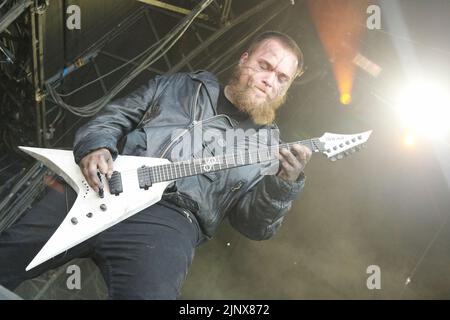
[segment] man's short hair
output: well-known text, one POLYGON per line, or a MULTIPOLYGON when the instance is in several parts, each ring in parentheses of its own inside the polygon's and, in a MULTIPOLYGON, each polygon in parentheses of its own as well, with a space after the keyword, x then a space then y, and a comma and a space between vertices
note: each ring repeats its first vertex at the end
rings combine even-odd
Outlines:
POLYGON ((304 60, 303 54, 300 48, 296 42, 289 36, 283 33, 275 31, 267 31, 258 35, 253 39, 249 45, 248 52, 250 56, 259 46, 263 42, 269 39, 275 39, 281 43, 284 47, 288 49, 293 53, 294 53, 297 58, 298 62, 298 66, 296 76, 300 76, 303 72, 303 68, 304 60))

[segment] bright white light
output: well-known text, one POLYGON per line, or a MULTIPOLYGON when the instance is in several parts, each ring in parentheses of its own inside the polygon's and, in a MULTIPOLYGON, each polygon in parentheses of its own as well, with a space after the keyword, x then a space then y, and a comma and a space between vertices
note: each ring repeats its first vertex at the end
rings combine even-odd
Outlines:
POLYGON ((420 81, 412 84, 408 86, 400 93, 396 104, 397 106, 400 118, 405 127, 416 132, 434 137, 441 137, 446 134, 450 133, 450 96, 442 86, 430 82, 420 81))
POLYGON ((404 141, 405 145, 409 146, 411 146, 409 147, 414 146, 415 142, 415 137, 413 133, 409 132, 405 134, 404 141))

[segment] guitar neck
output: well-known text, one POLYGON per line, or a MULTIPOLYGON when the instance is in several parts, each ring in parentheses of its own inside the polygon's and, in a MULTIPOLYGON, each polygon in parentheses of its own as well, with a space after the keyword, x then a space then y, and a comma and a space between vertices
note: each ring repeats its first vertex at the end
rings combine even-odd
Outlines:
POLYGON ((242 151, 231 154, 227 154, 216 156, 183 161, 150 167, 142 167, 138 169, 138 174, 139 178, 144 177, 150 177, 152 183, 175 180, 190 176, 244 166, 271 161, 277 159, 275 152, 280 148, 289 148, 294 144, 300 144, 305 146, 314 152, 321 152, 323 148, 318 138, 270 146, 266 146, 262 148, 257 148, 253 151, 242 151))

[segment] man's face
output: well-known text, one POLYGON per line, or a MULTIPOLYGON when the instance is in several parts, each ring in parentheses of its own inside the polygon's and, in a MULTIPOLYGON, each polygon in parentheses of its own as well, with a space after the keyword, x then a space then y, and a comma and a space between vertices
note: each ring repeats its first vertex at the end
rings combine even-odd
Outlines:
POLYGON ((249 113, 255 122, 262 124, 273 121, 275 111, 284 101, 286 93, 294 78, 298 67, 298 62, 295 54, 281 44, 275 39, 268 39, 261 43, 251 55, 244 53, 241 57, 237 68, 230 83, 230 88, 229 92, 234 103, 240 110, 249 113))

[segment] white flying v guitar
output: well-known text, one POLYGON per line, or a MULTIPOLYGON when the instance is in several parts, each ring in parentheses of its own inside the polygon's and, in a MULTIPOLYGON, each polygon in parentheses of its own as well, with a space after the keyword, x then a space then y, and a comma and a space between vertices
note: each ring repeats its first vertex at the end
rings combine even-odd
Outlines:
MULTIPOLYGON (((118 156, 114 163, 114 171, 113 175, 104 186, 102 197, 89 187, 79 167, 75 162, 72 151, 29 147, 20 147, 20 149, 37 159, 54 172, 64 178, 67 183, 77 192, 77 199, 61 224, 52 236, 27 267, 27 271, 82 242, 161 200, 163 193, 167 186, 175 180, 189 176, 274 160, 274 156, 270 152, 259 149, 255 154, 248 154, 244 157, 240 154, 224 155, 177 162, 172 162, 167 159, 159 158, 128 156, 118 156)), ((285 148, 295 143, 299 143, 308 147, 314 152, 321 152, 333 161, 360 149, 370 136, 372 131, 368 131, 357 134, 348 135, 325 133, 322 137, 269 147, 272 148, 285 148)))

